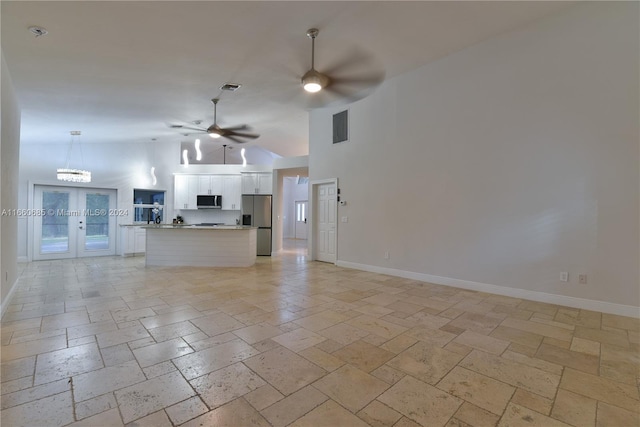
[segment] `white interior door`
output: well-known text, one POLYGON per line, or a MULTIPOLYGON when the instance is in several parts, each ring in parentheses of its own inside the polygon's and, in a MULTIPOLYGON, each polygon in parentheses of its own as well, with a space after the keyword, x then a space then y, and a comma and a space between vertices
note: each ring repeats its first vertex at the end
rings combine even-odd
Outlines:
POLYGON ((295 239, 307 239, 307 213, 308 201, 295 201, 295 239))
POLYGON ((315 242, 315 258, 320 261, 335 263, 336 259, 337 199, 336 183, 329 183, 327 184, 319 184, 317 190, 314 217, 316 223, 314 240, 315 242))
POLYGON ((116 251, 116 190, 98 190, 70 187, 35 186, 34 191, 34 211, 43 213, 33 219, 33 260, 41 260, 60 259, 92 256, 115 255, 116 251))

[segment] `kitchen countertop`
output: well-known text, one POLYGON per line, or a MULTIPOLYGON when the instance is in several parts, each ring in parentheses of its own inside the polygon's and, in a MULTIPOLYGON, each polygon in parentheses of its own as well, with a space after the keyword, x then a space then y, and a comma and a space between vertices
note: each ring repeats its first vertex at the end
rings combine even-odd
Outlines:
POLYGON ((207 230, 245 230, 254 229, 258 227, 236 225, 215 225, 211 226, 193 225, 177 224, 179 225, 167 224, 162 224, 154 225, 150 224, 148 225, 143 225, 142 228, 147 229, 168 229, 207 230))

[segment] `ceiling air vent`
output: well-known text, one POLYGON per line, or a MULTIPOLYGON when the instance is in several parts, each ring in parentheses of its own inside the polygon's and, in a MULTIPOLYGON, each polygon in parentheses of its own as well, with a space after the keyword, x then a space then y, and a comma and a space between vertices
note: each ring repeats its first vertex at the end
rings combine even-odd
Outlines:
POLYGON ((241 86, 241 84, 231 83, 227 83, 220 87, 221 90, 229 91, 233 91, 231 92, 238 90, 241 86))

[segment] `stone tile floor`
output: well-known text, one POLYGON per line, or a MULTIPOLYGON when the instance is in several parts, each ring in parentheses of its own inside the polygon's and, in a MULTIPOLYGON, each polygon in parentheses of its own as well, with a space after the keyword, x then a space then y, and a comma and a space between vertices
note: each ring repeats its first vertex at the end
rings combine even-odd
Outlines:
POLYGON ((278 426, 545 426, 593 426, 636 427, 640 425, 640 320, 452 288, 306 261, 303 251, 293 249, 278 257, 260 258, 253 268, 144 268, 144 259, 112 257, 38 262, 23 265, 19 286, 1 323, 1 420, 3 426, 278 426))

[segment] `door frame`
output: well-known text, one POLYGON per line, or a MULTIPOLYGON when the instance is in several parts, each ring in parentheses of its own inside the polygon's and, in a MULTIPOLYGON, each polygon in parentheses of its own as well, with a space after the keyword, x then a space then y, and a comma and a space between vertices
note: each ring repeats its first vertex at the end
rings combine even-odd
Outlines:
MULTIPOLYGON (((329 184, 334 184, 338 191, 338 178, 327 178, 329 179, 313 180, 309 180, 310 189, 308 201, 309 202, 308 211, 309 224, 310 228, 308 228, 308 249, 309 259, 313 261, 317 260, 317 256, 315 242, 315 238, 317 231, 318 225, 314 214, 317 203, 318 193, 318 189, 320 185, 329 184)), ((335 214, 336 220, 336 230, 335 246, 336 261, 332 264, 336 265, 338 258, 338 232, 339 234, 338 207, 339 203, 336 203, 336 210, 335 214)))
MULTIPOLYGON (((118 188, 96 186, 91 184, 73 183, 74 184, 59 181, 53 182, 49 182, 33 181, 29 180, 27 192, 27 211, 34 211, 35 195, 35 186, 56 187, 67 187, 76 189, 106 191, 115 191, 115 209, 119 209, 119 193, 118 188)), ((27 260, 19 259, 19 261, 34 262, 34 220, 40 218, 30 215, 26 217, 26 224, 22 223, 25 228, 26 246, 27 260)), ((121 216, 117 216, 114 230, 115 236, 115 255, 119 254, 120 250, 120 235, 119 228, 121 216)), ((17 227, 21 228, 20 220, 17 227)), ((19 216, 19 220, 25 218, 19 216)))

